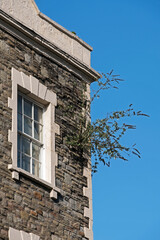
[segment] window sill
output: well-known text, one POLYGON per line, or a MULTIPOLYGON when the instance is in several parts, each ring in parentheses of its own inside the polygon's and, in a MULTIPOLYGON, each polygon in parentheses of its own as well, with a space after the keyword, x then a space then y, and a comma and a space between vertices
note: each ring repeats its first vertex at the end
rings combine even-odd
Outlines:
POLYGON ((13 164, 9 164, 8 167, 8 169, 12 171, 12 177, 13 179, 18 181, 20 180, 19 177, 20 174, 30 179, 35 182, 40 184, 50 190, 51 190, 50 193, 50 197, 54 199, 57 199, 57 193, 60 192, 60 189, 56 187, 53 188, 52 184, 42 179, 41 179, 22 169, 12 165, 13 164))

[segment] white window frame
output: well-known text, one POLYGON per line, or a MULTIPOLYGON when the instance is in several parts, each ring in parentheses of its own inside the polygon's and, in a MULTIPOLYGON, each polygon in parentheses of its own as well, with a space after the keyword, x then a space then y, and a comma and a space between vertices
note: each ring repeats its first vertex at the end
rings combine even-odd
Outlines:
MULTIPOLYGON (((39 174, 41 175, 38 177, 45 180, 44 176, 45 172, 44 166, 45 162, 45 142, 44 135, 45 131, 44 126, 45 119, 44 118, 44 106, 32 99, 27 96, 19 91, 18 92, 18 97, 20 96, 22 99, 22 110, 21 114, 22 118, 22 128, 20 131, 18 128, 17 133, 17 135, 19 135, 21 140, 20 141, 20 149, 21 151, 19 151, 20 155, 20 165, 22 165, 22 143, 22 138, 24 138, 31 142, 30 145, 30 156, 27 157, 31 157, 30 158, 30 170, 29 172, 34 175, 37 175, 32 173, 32 166, 33 160, 35 160, 41 164, 41 166, 39 174), (24 132, 24 120, 25 116, 24 111, 24 101, 26 100, 32 104, 32 117, 29 117, 29 118, 32 122, 32 136, 31 136, 24 132), (42 126, 42 139, 39 140, 34 137, 34 124, 35 122, 42 126), (41 123, 36 121, 34 118, 34 110, 35 106, 41 108, 42 112, 42 121, 41 123), (40 149, 40 158, 38 159, 34 159, 32 155, 32 144, 36 144, 40 149)), ((18 112, 17 115, 17 121, 19 117, 19 116, 18 112)), ((28 156, 26 155, 28 154, 24 154, 24 155, 28 156)), ((28 119, 28 116, 27 117, 28 119)))
POLYGON ((8 139, 12 144, 12 153, 11 151, 12 164, 9 164, 8 167, 12 172, 12 178, 19 181, 19 174, 22 174, 34 180, 39 182, 51 190, 50 194, 51 198, 57 198, 57 194, 60 190, 55 185, 55 168, 57 165, 58 159, 57 154, 55 151, 55 134, 60 134, 60 130, 59 125, 55 123, 55 107, 57 104, 57 99, 55 93, 47 89, 48 88, 39 81, 39 80, 32 76, 27 75, 22 72, 20 72, 13 67, 11 72, 12 88, 12 97, 8 99, 8 105, 12 110, 12 128, 8 134, 8 139), (45 143, 44 141, 45 151, 45 172, 44 177, 45 178, 41 179, 22 169, 17 167, 17 131, 18 133, 17 126, 17 110, 18 104, 17 100, 18 92, 19 91, 24 94, 28 97, 43 105, 45 110, 44 113, 45 122, 44 125, 44 135, 45 143))

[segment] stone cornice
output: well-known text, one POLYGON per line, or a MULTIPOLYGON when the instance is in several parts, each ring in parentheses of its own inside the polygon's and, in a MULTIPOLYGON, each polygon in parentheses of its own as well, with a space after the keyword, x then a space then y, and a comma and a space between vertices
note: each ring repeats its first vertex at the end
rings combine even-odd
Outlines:
POLYGON ((0 27, 5 30, 18 39, 22 41, 33 48, 37 51, 46 56, 50 58, 58 64, 64 67, 69 71, 75 73, 78 77, 82 78, 88 82, 92 82, 100 78, 100 74, 98 73, 92 68, 83 63, 76 58, 62 50, 54 44, 50 42, 31 29, 26 26, 22 23, 9 15, 7 13, 0 9, 0 27))
POLYGON ((78 59, 82 62, 90 66, 90 54, 92 50, 92 47, 91 47, 81 39, 73 33, 69 31, 54 21, 44 14, 40 12, 34 0, 7 0, 7 4, 6 5, 6 0, 0 0, 0 8, 5 12, 22 23, 26 26, 31 29, 50 42, 54 44, 61 49, 74 57, 78 59))

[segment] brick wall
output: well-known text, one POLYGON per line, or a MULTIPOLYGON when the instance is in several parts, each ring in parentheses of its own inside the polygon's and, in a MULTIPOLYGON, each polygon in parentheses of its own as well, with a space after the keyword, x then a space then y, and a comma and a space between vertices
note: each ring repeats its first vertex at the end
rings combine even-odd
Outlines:
POLYGON ((83 194, 83 187, 87 187, 87 180, 83 175, 83 166, 87 160, 83 162, 80 156, 76 151, 69 148, 66 143, 66 136, 71 131, 74 133, 77 129, 77 116, 76 111, 81 111, 81 97, 85 84, 83 80, 78 78, 72 71, 72 73, 57 64, 24 44, 7 33, 0 28, 0 240, 8 240, 8 231, 9 227, 14 228, 39 235, 41 240, 61 239, 85 240, 83 227, 88 227, 88 218, 84 217, 84 207, 88 207, 88 199, 83 194), (11 129, 12 112, 8 105, 8 97, 11 97, 11 69, 12 67, 27 74, 35 77, 49 89, 56 93, 58 102, 55 114, 56 123, 60 126, 60 135, 56 137, 56 151, 58 154, 58 165, 56 168, 56 184, 60 191, 57 200, 52 200, 48 189, 41 185, 23 176, 17 182, 12 179, 10 170, 8 170, 8 166, 11 162, 11 145, 8 141, 8 130, 11 129))

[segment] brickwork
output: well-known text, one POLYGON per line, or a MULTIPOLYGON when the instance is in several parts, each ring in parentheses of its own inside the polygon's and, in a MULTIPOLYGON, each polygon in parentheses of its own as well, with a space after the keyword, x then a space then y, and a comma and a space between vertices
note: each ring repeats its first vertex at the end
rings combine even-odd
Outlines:
POLYGON ((77 75, 64 68, 32 48, 26 45, 0 28, 0 240, 8 240, 8 231, 10 227, 40 236, 40 240, 50 240, 54 239, 63 240, 86 240, 84 233, 84 227, 88 227, 89 223, 89 219, 84 216, 84 208, 89 206, 89 199, 83 195, 83 188, 87 186, 87 179, 83 175, 83 168, 88 160, 82 161, 81 157, 76 151, 69 148, 66 143, 66 137, 69 132, 74 133, 77 129, 76 121, 78 121, 76 111, 81 111, 82 91, 84 91, 85 83, 82 79, 78 78, 77 75), (11 145, 8 141, 8 130, 11 129, 12 121, 12 112, 8 105, 8 97, 11 97, 12 90, 11 75, 11 67, 23 72, 27 75, 31 75, 35 77, 50 90, 56 93, 58 102, 55 113, 55 121, 60 127, 60 136, 56 135, 56 151, 58 154, 58 165, 56 168, 56 185, 60 190, 57 200, 50 199, 50 191, 39 183, 36 183, 24 176, 20 176, 20 181, 16 181, 12 179, 11 172, 8 168, 8 164, 11 164, 11 145), (73 108, 75 112, 73 115, 73 108))

